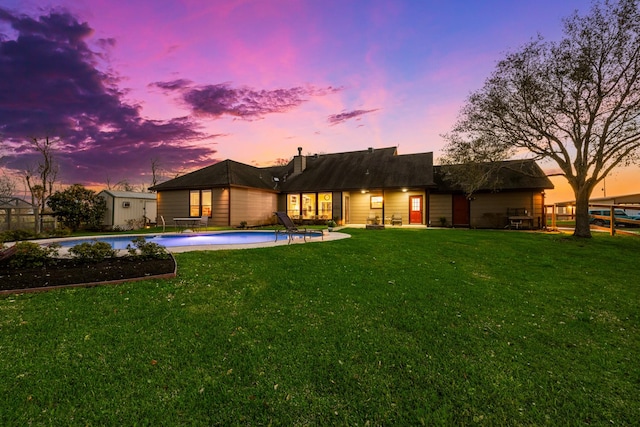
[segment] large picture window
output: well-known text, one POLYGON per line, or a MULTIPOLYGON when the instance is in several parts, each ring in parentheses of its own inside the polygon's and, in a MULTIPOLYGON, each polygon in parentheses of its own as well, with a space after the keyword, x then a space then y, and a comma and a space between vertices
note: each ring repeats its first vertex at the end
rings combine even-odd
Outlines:
POLYGON ((315 219, 316 213, 316 193, 302 193, 302 215, 303 219, 315 219))
POLYGON ((332 193, 318 193, 318 214, 319 218, 327 220, 332 219, 332 193))
POLYGON ((191 190, 189 198, 189 217, 197 217, 204 216, 211 217, 212 209, 212 190, 191 190))
POLYGON ((293 219, 298 219, 300 215, 300 194, 289 194, 287 197, 287 212, 289 216, 293 219))
POLYGON ((332 192, 325 192, 323 193, 313 193, 291 194, 287 194, 287 214, 293 219, 316 220, 327 220, 332 219, 332 192))

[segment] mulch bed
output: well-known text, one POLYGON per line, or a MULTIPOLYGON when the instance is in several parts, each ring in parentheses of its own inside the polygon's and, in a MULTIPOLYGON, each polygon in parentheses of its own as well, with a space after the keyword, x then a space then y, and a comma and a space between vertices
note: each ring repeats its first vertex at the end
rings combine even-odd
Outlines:
POLYGON ((175 276, 176 268, 175 260, 172 256, 167 259, 142 259, 138 257, 120 257, 109 259, 96 263, 82 263, 72 259, 60 259, 53 265, 44 267, 27 269, 11 269, 4 263, 0 264, 0 293, 5 293, 17 291, 29 291, 68 286, 93 286, 104 283, 117 283, 125 281, 153 278, 163 278, 175 276))

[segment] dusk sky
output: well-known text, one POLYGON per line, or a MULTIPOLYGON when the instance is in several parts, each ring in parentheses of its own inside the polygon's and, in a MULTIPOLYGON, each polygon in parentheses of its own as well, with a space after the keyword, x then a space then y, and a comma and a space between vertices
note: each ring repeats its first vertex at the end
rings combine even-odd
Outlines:
MULTIPOLYGON (((151 159, 156 160, 167 178, 226 158, 263 167, 293 156, 301 146, 304 154, 351 151, 396 146, 400 154, 433 152, 437 162, 445 140, 440 136, 450 130, 469 93, 481 88, 499 60, 539 34, 549 41, 562 36, 562 19, 576 10, 586 14, 591 7, 588 0, 381 0, 377 1, 325 0, 130 0, 116 3, 111 0, 62 1, 0 0, 0 154, 4 171, 21 170, 35 161, 27 149, 30 137, 57 137, 61 182, 105 188, 107 181, 151 185, 151 159)), ((607 195, 640 192, 635 167, 618 171, 606 181, 607 195)), ((547 193, 549 202, 573 199, 565 184, 556 178, 558 189, 547 193)), ((540 163, 547 172, 553 172, 553 165, 540 163)))

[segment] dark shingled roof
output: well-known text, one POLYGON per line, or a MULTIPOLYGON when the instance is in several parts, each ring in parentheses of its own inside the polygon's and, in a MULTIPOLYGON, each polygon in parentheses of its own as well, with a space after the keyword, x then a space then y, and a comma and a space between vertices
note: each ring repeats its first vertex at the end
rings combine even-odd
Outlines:
POLYGON ((283 173, 285 167, 259 168, 230 160, 223 161, 165 182, 150 188, 150 189, 156 191, 186 189, 203 189, 234 186, 255 188, 267 190, 274 190, 276 183, 273 179, 283 173))
POLYGON ((398 155, 395 147, 389 148, 373 149, 351 152, 308 156, 306 168, 302 173, 288 177, 286 181, 281 184, 280 189, 285 192, 318 191, 344 191, 351 190, 433 186, 433 158, 432 153, 427 153, 404 155, 398 155))
MULTIPOLYGON (((293 174, 293 160, 289 165, 259 168, 230 160, 226 160, 151 187, 155 191, 190 189, 203 189, 235 186, 260 189, 279 192, 300 192, 349 191, 369 189, 430 188, 435 192, 457 192, 463 190, 450 180, 445 179, 445 175, 453 173, 466 165, 453 165, 433 166, 433 153, 425 153, 398 155, 396 147, 349 152, 306 156, 306 167, 301 173, 293 174)), ((495 169, 497 180, 492 180, 496 185, 490 185, 478 191, 537 189, 552 189, 553 185, 536 163, 532 160, 503 161, 498 164, 487 164, 487 168, 495 169)))
POLYGON ((223 161, 149 188, 155 191, 186 189, 200 189, 235 186, 290 192, 313 191, 342 191, 351 190, 433 186, 433 153, 398 155, 395 147, 380 149, 373 149, 351 152, 306 156, 306 169, 297 175, 293 175, 293 161, 285 166, 259 168, 229 160, 223 161))
MULTIPOLYGON (((498 188, 500 191, 534 189, 553 189, 554 187, 550 180, 534 160, 514 160, 495 163, 487 163, 483 165, 487 170, 493 169, 486 185, 477 191, 494 191, 498 188)), ((464 163, 455 165, 442 165, 434 167, 434 180, 437 186, 437 191, 449 193, 463 191, 461 187, 451 180, 444 177, 457 172, 455 171, 465 167, 464 163)))

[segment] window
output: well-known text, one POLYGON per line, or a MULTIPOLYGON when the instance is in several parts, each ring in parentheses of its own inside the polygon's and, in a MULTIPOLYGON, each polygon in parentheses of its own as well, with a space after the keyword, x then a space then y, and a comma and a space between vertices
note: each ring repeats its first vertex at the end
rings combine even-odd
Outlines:
POLYGON ((300 196, 297 194, 289 194, 287 197, 287 212, 289 216, 293 219, 298 219, 300 215, 300 196))
POLYGON ((197 217, 204 216, 211 217, 212 209, 212 190, 191 190, 189 200, 189 217, 197 217))
POLYGON ((318 193, 318 214, 320 219, 325 219, 327 220, 332 219, 332 193, 318 193))
POLYGON ((422 202, 421 198, 417 197, 412 197, 411 200, 411 211, 417 212, 415 211, 421 211, 421 202, 422 202))
POLYGON ((190 193, 190 203, 189 216, 193 217, 197 217, 200 216, 200 191, 198 190, 191 190, 190 193))
POLYGON ((314 193, 292 194, 287 195, 287 212, 290 217, 294 219, 306 219, 311 220, 320 219, 327 220, 332 219, 332 192, 326 192, 324 193, 314 193))
POLYGON ((381 196, 370 196, 370 203, 371 209, 382 209, 383 205, 383 197, 381 196))
POLYGON ((204 216, 211 217, 212 209, 212 191, 210 190, 202 190, 201 195, 201 215, 199 216, 204 216))
POLYGON ((303 207, 302 213, 303 219, 315 219, 316 213, 316 193, 303 193, 302 196, 302 209, 303 207))

